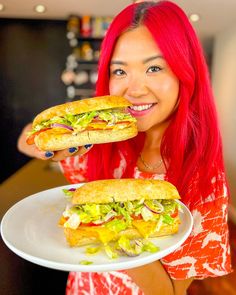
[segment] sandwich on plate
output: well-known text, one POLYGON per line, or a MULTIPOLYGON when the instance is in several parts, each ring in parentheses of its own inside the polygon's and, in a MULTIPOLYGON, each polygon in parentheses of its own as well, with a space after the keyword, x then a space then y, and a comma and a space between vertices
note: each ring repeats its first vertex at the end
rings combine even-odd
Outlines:
POLYGON ((86 183, 77 189, 67 190, 66 193, 71 195, 70 202, 59 221, 59 225, 63 227, 65 236, 68 244, 72 247, 97 244, 103 245, 108 256, 115 259, 120 254, 125 254, 129 256, 135 256, 140 254, 145 251, 155 252, 159 249, 151 242, 150 238, 172 235, 178 232, 180 222, 179 211, 181 207, 180 202, 177 201, 180 197, 178 192, 174 185, 166 181, 158 180, 136 179, 109 179, 107 180, 99 180, 86 183))
POLYGON ((49 151, 55 151, 77 146, 81 146, 87 144, 94 144, 112 142, 125 140, 130 138, 136 136, 138 132, 136 124, 136 119, 129 114, 128 107, 132 105, 129 101, 122 97, 116 96, 101 96, 99 97, 89 98, 58 105, 45 110, 36 116, 33 122, 32 133, 31 131, 26 141, 29 144, 35 144, 40 150, 49 151))

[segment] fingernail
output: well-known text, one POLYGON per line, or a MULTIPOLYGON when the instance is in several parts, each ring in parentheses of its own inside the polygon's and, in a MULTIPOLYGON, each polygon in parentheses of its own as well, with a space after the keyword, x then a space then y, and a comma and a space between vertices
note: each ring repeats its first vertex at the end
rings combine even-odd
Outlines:
POLYGON ((46 151, 48 152, 45 152, 45 156, 46 158, 50 158, 54 156, 54 153, 50 151, 46 151))
POLYGON ((69 151, 69 153, 73 153, 79 150, 78 149, 77 147, 72 147, 68 149, 69 151))
POLYGON ((87 149, 88 149, 93 146, 91 145, 93 144, 88 144, 83 146, 87 149))

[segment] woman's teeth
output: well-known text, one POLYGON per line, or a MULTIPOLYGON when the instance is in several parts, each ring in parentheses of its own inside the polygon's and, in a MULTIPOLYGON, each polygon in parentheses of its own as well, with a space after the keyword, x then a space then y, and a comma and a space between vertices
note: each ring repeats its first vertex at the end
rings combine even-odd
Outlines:
POLYGON ((144 105, 138 105, 130 106, 129 108, 135 111, 141 111, 146 110, 150 108, 152 108, 150 107, 154 104, 146 104, 144 105))

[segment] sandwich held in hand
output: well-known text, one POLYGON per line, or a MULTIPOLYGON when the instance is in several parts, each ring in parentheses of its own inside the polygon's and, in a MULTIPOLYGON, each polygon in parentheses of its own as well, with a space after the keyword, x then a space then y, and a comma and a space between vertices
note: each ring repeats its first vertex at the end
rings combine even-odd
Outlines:
POLYGON ((159 180, 135 179, 110 179, 89 182, 73 191, 67 190, 66 193, 71 196, 71 202, 63 213, 59 223, 64 229, 64 234, 69 245, 73 247, 86 245, 97 244, 104 245, 105 250, 110 258, 116 258, 120 254, 125 254, 129 256, 135 256, 140 254, 145 251, 155 252, 159 249, 151 242, 149 238, 171 235, 178 232, 179 222, 180 224, 179 214, 180 204, 175 200, 180 198, 177 189, 170 182, 159 180))
POLYGON ((49 151, 55 151, 77 146, 82 146, 88 144, 93 144, 120 141, 128 139, 137 135, 136 119, 131 116, 127 110, 127 108, 131 105, 129 101, 122 97, 116 96, 101 96, 66 103, 49 108, 37 115, 33 122, 33 128, 31 133, 27 139, 27 144, 35 144, 40 150, 49 151))

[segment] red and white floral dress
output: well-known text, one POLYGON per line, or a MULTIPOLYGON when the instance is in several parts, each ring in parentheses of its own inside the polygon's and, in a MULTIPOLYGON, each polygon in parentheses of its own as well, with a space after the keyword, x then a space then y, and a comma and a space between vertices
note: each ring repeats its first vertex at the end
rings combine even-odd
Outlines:
MULTIPOLYGON (((222 182, 216 186, 217 188, 204 201, 200 201, 196 204, 184 204, 191 208, 191 212, 194 220, 193 230, 187 240, 178 249, 161 260, 162 264, 172 279, 181 280, 193 277, 196 279, 203 279, 207 277, 213 277, 225 275, 231 272, 230 248, 229 245, 227 219, 228 199, 225 180, 222 176, 222 182)), ((135 284, 125 271, 113 271, 111 272, 94 273, 82 272, 70 272, 68 278, 66 289, 66 295, 125 295, 137 295, 144 294, 140 288, 135 284)), ((61 162, 61 168, 65 176, 70 183, 77 183, 86 181, 87 177, 86 175, 87 159, 86 155, 82 156, 77 156, 69 158, 61 162)), ((164 179, 164 175, 153 174, 142 172, 136 168, 133 177, 138 178, 164 179)), ((121 158, 120 165, 114 172, 114 177, 119 179, 126 164, 125 160, 121 158)))

